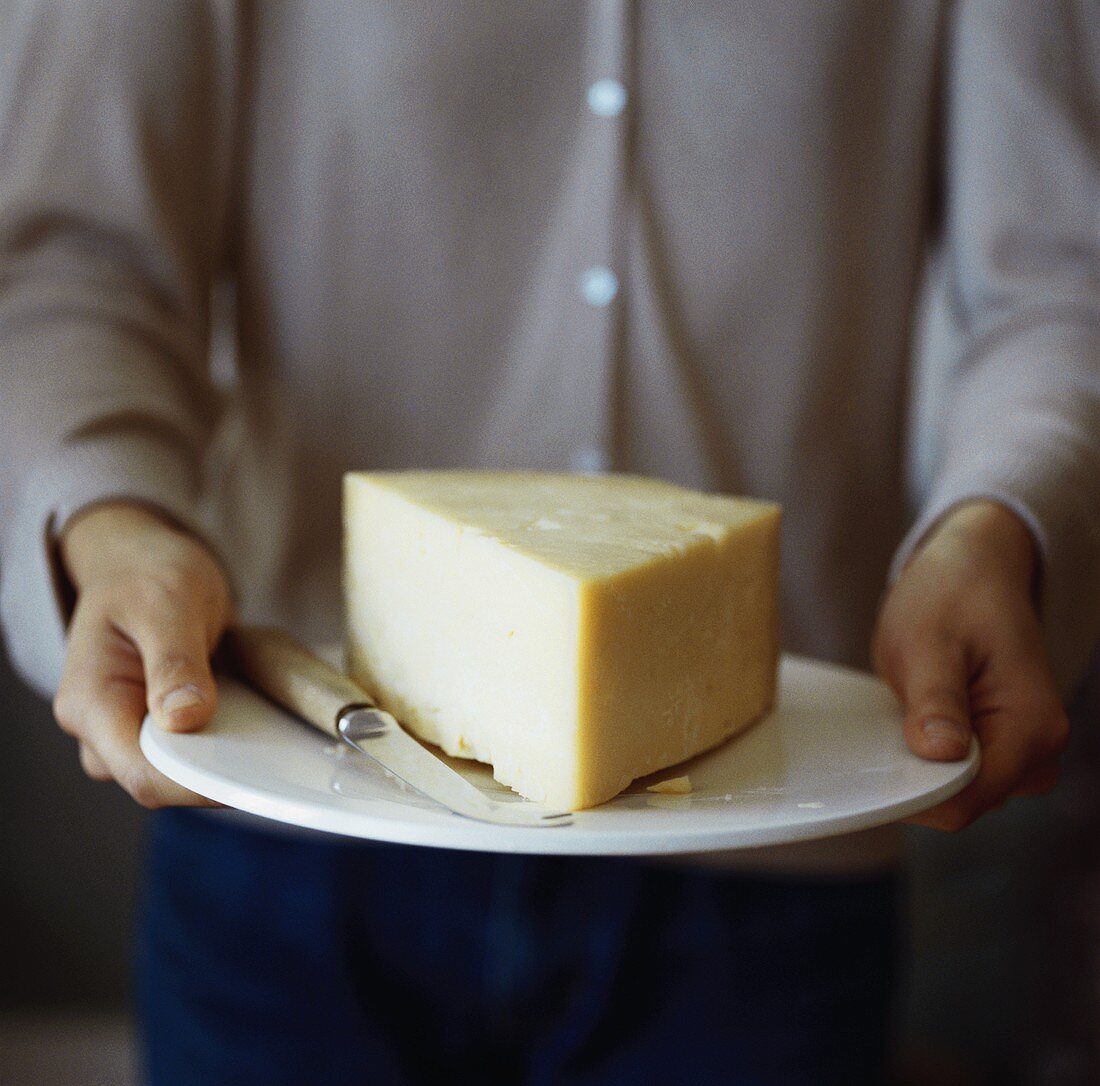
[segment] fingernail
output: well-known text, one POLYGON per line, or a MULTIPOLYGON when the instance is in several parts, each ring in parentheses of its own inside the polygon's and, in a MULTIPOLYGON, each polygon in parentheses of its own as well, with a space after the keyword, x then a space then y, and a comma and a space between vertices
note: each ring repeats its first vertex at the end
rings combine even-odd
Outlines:
POLYGON ((937 718, 933 717, 923 721, 922 729, 925 736, 938 742, 958 747, 965 750, 969 745, 970 736, 969 729, 958 721, 945 718, 937 718))
POLYGON ((168 722, 174 714, 203 703, 205 699, 199 688, 193 684, 188 684, 170 691, 163 699, 161 705, 161 717, 168 722))

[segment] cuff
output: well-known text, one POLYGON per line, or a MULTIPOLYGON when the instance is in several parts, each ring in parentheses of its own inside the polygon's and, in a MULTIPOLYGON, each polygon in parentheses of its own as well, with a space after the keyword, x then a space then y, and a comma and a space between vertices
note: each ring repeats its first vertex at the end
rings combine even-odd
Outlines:
POLYGON ((895 551, 889 569, 887 584, 892 586, 910 559, 929 534, 948 513, 957 506, 970 501, 991 501, 1007 507, 1028 529, 1036 545, 1039 566, 1037 580, 1040 587, 1038 602, 1042 611, 1042 588, 1046 580, 1045 572, 1049 564, 1050 545, 1047 531, 1031 509, 1016 495, 992 485, 984 486, 978 485, 964 485, 956 489, 945 488, 927 502, 895 551))
POLYGON ((933 442, 938 456, 930 487, 916 522, 901 543, 890 568, 891 583, 934 523, 956 504, 971 499, 992 499, 1011 509, 1032 532, 1040 557, 1037 599, 1048 654, 1059 688, 1066 694, 1081 680, 1100 636, 1100 394, 1097 361, 1100 356, 1100 327, 1095 310, 1035 305, 1013 318, 995 322, 987 331, 970 333, 941 390, 938 432, 933 442))
POLYGON ((71 616, 72 592, 59 562, 58 537, 67 522, 80 510, 107 500, 127 500, 149 506, 183 529, 199 537, 225 565, 225 551, 211 525, 205 522, 200 511, 198 473, 180 446, 168 434, 136 433, 82 439, 68 444, 26 477, 4 532, 0 584, 0 612, 9 655, 16 670, 41 696, 52 697, 59 684, 65 655, 67 622, 71 616))
POLYGON ((1100 598, 1100 538, 1095 515, 1087 515, 1067 499, 1063 488, 1059 488, 1056 478, 1033 465, 1029 475, 979 471, 977 464, 974 471, 938 481, 897 550, 889 568, 888 585, 893 585, 910 558, 936 524, 955 506, 971 500, 992 500, 1010 509, 1030 531, 1038 551, 1037 608, 1041 619, 1045 645, 1059 690, 1068 697, 1079 680, 1092 654, 1095 638, 1093 602, 1100 598))

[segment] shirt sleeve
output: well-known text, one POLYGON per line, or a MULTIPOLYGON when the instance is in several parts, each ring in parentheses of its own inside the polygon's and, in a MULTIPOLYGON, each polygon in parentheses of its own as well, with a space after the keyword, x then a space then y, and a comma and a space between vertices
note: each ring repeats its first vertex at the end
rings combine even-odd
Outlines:
POLYGON ((954 8, 945 73, 945 215, 941 294, 951 328, 949 357, 934 360, 940 375, 929 484, 919 516, 895 556, 891 578, 896 577, 918 542, 948 509, 967 498, 996 499, 1015 511, 1030 528, 1040 549, 1042 567, 1040 607, 1049 649, 1060 686, 1067 692, 1081 676, 1100 632, 1100 160, 1100 11, 1091 0, 1066 0, 1053 4, 1019 4, 1011 0, 964 0, 954 8))
POLYGON ((66 0, 21 0, 9 18, 0 92, 0 362, 0 617, 12 662, 28 681, 45 695, 56 689, 64 654, 65 602, 53 553, 57 532, 76 510, 108 498, 125 498, 151 505, 218 547, 200 513, 200 484, 205 451, 219 414, 218 397, 209 376, 207 343, 211 286, 226 258, 236 87, 236 24, 231 5, 195 0, 66 0))

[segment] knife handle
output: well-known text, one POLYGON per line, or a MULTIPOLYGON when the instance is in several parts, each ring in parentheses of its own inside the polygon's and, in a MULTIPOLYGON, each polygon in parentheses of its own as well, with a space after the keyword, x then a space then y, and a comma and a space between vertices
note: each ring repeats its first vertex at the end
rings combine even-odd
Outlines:
POLYGON ((351 705, 375 705, 369 695, 349 678, 298 642, 283 630, 275 627, 235 626, 227 631, 222 643, 222 653, 231 672, 281 706, 289 710, 332 737, 339 738, 337 723, 342 710, 351 705))

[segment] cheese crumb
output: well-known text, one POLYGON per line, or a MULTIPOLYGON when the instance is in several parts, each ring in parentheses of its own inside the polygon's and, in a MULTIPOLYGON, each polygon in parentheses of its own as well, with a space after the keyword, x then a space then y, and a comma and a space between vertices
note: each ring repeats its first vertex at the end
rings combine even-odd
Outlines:
POLYGON ((662 794, 682 795, 692 793, 692 786, 689 777, 685 775, 662 781, 647 787, 647 791, 662 794))

